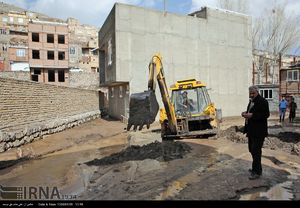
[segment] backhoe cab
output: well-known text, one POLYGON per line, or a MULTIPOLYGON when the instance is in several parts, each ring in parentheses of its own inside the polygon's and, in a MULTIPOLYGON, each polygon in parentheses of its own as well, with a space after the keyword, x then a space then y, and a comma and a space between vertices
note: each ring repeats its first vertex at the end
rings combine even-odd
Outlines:
POLYGON ((131 129, 132 125, 134 130, 141 129, 145 126, 150 127, 150 124, 154 122, 159 109, 155 94, 155 84, 157 80, 159 86, 164 108, 160 109, 160 114, 161 134, 162 138, 169 138, 184 137, 206 135, 213 135, 218 133, 219 129, 219 123, 221 119, 221 110, 217 111, 208 94, 205 84, 202 83, 194 79, 182 80, 178 81, 169 88, 173 92, 170 99, 168 90, 169 91, 166 85, 160 54, 156 54, 152 58, 149 65, 149 71, 148 90, 140 93, 135 93, 130 96, 129 111, 129 116, 127 130, 131 129))
MULTIPOLYGON (((217 111, 214 105, 211 101, 207 90, 206 85, 194 79, 187 80, 182 80, 178 81, 173 85, 169 88, 172 92, 171 101, 175 111, 176 117, 177 129, 177 133, 175 136, 183 137, 192 136, 209 135, 213 135, 218 133, 220 120, 221 119, 220 110, 217 111)), ((163 138, 174 137, 169 130, 168 125, 168 120, 166 115, 166 111, 162 108, 160 109, 160 113, 161 133, 163 138)))

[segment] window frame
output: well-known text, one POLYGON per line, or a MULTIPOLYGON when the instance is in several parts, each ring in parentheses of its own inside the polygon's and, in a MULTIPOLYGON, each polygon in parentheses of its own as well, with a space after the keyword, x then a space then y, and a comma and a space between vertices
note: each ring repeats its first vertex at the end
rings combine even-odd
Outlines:
POLYGON ((107 61, 108 66, 112 65, 112 39, 111 37, 108 41, 107 52, 107 59, 108 63, 107 61))
POLYGON ((287 70, 287 72, 286 81, 290 82, 295 81, 299 81, 299 70, 287 70), (295 72, 297 74, 295 77, 295 72))
POLYGON ((119 87, 119 98, 123 98, 124 87, 121 85, 119 87))
POLYGON ((47 34, 47 43, 54 43, 54 34, 47 34), (48 40, 53 40, 53 42, 52 42, 48 40))
POLYGON ((66 55, 65 51, 58 51, 58 60, 62 61, 65 60, 66 60, 66 56, 64 55, 66 55), (62 58, 61 59, 61 57, 62 57, 62 58))
POLYGON ((55 82, 55 70, 53 69, 48 69, 47 73, 48 75, 48 82, 55 82), (51 71, 51 78, 54 78, 52 79, 54 80, 51 79, 50 81, 50 76, 49 75, 50 73, 49 72, 51 71), (52 73, 53 73, 53 77, 52 77, 52 73))
POLYGON ((39 33, 33 32, 32 31, 31 38, 32 42, 40 42, 40 36, 39 38, 40 34, 39 33), (33 37, 35 36, 33 35, 36 35, 37 33, 37 39, 33 37))
POLYGON ((32 59, 40 59, 40 50, 32 50, 32 59), (38 58, 34 58, 34 52, 38 52, 38 58))
POLYGON ((75 55, 76 53, 76 48, 74 47, 70 47, 69 50, 69 54, 71 55, 75 55))
POLYGON ((111 87, 110 92, 110 97, 113 98, 114 98, 114 87, 111 87))
POLYGON ((271 100, 275 98, 273 98, 274 92, 275 91, 271 88, 261 88, 263 89, 259 89, 259 94, 263 97, 268 100, 271 100), (268 96, 264 95, 266 94, 265 91, 267 91, 268 96), (270 96, 271 93, 271 98, 270 96))
POLYGON ((16 49, 16 56, 19 57, 25 57, 26 56, 26 52, 25 49, 16 49))
POLYGON ((65 44, 66 40, 65 42, 65 35, 57 35, 58 39, 57 40, 58 44, 65 44), (61 39, 63 36, 63 42, 61 41, 62 39, 61 39))
POLYGON ((53 51, 47 51, 47 60, 55 60, 55 52, 53 51), (49 52, 53 52, 53 58, 49 58, 49 52))

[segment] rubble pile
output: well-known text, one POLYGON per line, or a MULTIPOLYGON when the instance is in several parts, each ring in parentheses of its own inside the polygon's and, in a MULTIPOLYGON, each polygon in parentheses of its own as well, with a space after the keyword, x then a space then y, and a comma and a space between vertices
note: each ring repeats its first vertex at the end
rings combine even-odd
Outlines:
MULTIPOLYGON (((266 138, 265 139, 264 146, 262 147, 274 150, 280 149, 291 154, 293 154, 300 155, 300 134, 296 132, 278 132, 280 133, 275 133, 271 134, 266 138)), ((225 130, 221 131, 220 136, 225 138, 231 141, 239 143, 247 143, 248 141, 246 135, 242 133, 243 131, 243 127, 241 126, 231 126, 225 130)))
POLYGON ((113 154, 107 157, 100 159, 95 159, 91 161, 84 163, 90 166, 92 165, 99 166, 104 165, 108 165, 125 162, 126 161, 142 160, 149 159, 155 159, 159 161, 168 161, 181 158, 186 154, 190 152, 191 147, 184 143, 176 141, 165 141, 161 142, 154 142, 147 145, 141 146, 131 146, 118 153, 113 154))

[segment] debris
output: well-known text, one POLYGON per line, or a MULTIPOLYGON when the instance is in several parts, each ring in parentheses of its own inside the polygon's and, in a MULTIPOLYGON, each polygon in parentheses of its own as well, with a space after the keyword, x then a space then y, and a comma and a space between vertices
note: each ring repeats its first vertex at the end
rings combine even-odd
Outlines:
POLYGON ((120 152, 104 158, 100 159, 95 159, 91 161, 84 163, 90 166, 91 165, 101 166, 102 165, 108 165, 125 162, 126 161, 142 160, 149 159, 155 159, 161 161, 168 161, 181 158, 187 153, 191 151, 191 147, 184 143, 176 141, 164 141, 162 142, 155 142, 147 145, 141 146, 131 146, 120 152))

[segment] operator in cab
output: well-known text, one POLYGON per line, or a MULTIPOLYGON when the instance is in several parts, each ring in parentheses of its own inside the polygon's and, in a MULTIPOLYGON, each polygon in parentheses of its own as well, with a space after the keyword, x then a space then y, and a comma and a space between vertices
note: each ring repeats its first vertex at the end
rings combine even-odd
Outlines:
POLYGON ((194 109, 193 104, 194 104, 193 100, 188 98, 188 92, 186 91, 185 90, 182 94, 182 106, 184 111, 194 111, 194 109))

